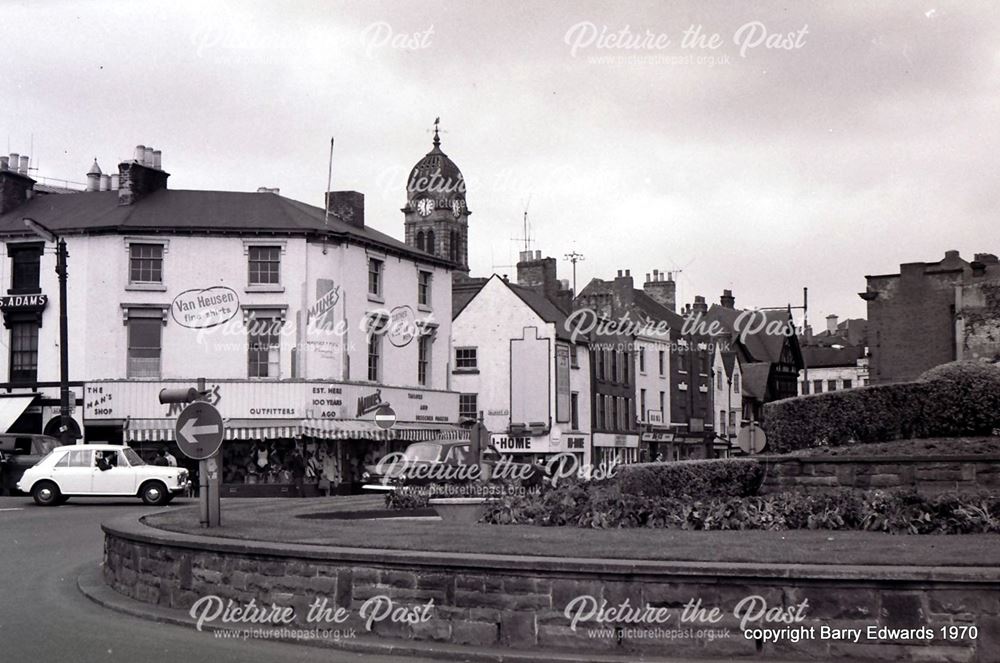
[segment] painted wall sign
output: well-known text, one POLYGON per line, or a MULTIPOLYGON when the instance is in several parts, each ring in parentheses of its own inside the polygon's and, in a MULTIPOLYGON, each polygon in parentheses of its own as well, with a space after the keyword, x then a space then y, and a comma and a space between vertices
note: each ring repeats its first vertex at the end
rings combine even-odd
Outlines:
POLYGON ((171 307, 171 314, 174 320, 181 326, 193 329, 204 329, 222 324, 234 317, 239 310, 239 299, 236 292, 230 288, 222 286, 215 286, 204 289, 194 289, 182 292, 173 301, 171 307))
POLYGON ((396 347, 404 347, 413 341, 418 332, 417 328, 416 319, 413 309, 407 305, 394 307, 390 312, 388 326, 386 334, 390 343, 396 347))
POLYGON ((568 346, 561 344, 557 344, 555 349, 556 353, 556 422, 569 422, 570 418, 570 350, 568 346))

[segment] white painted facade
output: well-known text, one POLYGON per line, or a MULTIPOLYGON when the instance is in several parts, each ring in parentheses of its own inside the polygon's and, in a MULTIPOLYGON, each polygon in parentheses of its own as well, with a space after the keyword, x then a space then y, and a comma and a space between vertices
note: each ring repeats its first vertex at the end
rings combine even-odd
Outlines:
POLYGON ((564 346, 573 355, 569 342, 557 338, 556 325, 545 321, 498 277, 494 275, 454 318, 452 325, 452 364, 451 389, 462 394, 476 394, 476 410, 483 412, 485 425, 493 434, 493 442, 501 451, 515 453, 548 454, 572 451, 583 455, 582 462, 589 464, 591 453, 590 368, 587 347, 579 344, 569 371, 570 392, 576 394, 576 427, 569 421, 557 421, 557 347, 564 346), (512 402, 512 343, 526 338, 544 341, 548 348, 544 359, 524 368, 530 374, 514 376, 514 380, 529 391, 517 390, 520 400, 533 401, 548 413, 547 431, 511 431, 512 411, 518 405, 512 402), (462 350, 467 357, 470 349, 475 349, 476 367, 461 368, 455 354, 462 350))
POLYGON ((717 345, 713 357, 713 399, 714 421, 716 435, 722 438, 730 440, 731 445, 735 445, 735 441, 741 427, 742 411, 742 378, 739 358, 733 358, 732 376, 726 371, 721 351, 717 345))

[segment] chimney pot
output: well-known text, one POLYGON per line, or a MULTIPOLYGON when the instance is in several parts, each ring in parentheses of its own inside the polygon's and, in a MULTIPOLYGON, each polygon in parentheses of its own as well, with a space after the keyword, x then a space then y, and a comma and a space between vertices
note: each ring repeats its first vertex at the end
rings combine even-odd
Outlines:
POLYGON ((5 171, 8 169, 9 157, 7 156, 0 156, 0 171, 5 171))
POLYGON ((119 188, 120 176, 117 172, 110 175, 110 184, 111 190, 117 191, 119 188))
POLYGON ((9 157, 9 170, 16 172, 19 170, 19 153, 11 153, 9 157))
POLYGON ((645 280, 646 282, 650 282, 650 273, 646 273, 646 277, 645 280))
POLYGON ((26 176, 29 172, 30 160, 29 156, 25 155, 21 155, 20 158, 19 173, 26 176))
POLYGON ((145 146, 140 144, 135 147, 134 157, 134 161, 141 164, 145 158, 145 146))
POLYGON ((654 269, 653 271, 653 275, 654 279, 655 280, 659 278, 659 271, 658 269, 654 269))
POLYGON ((621 269, 617 270, 617 277, 620 278, 623 276, 623 273, 621 269))
POLYGON ((147 146, 144 151, 144 158, 142 163, 146 166, 152 168, 154 160, 153 153, 154 152, 153 147, 147 146))
POLYGON ((99 183, 100 191, 110 191, 110 176, 106 174, 99 175, 99 183))
POLYGON ((153 150, 153 167, 158 170, 162 169, 162 150, 153 150))

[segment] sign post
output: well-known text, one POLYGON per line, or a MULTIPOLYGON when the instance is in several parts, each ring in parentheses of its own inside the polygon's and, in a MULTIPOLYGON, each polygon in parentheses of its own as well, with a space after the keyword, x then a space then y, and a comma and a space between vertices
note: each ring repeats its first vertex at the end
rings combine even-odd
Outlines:
POLYGON ((207 393, 204 379, 198 379, 198 389, 162 389, 159 398, 161 403, 190 403, 178 416, 175 432, 179 450, 186 456, 199 461, 199 483, 200 523, 206 527, 217 527, 221 525, 220 494, 221 475, 220 460, 221 443, 224 437, 224 423, 218 410, 209 403, 201 400, 207 393))

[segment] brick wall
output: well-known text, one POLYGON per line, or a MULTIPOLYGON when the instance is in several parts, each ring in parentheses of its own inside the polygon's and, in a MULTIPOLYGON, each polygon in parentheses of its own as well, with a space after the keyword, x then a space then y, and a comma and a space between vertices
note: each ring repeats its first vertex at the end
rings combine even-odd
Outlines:
POLYGON ((800 458, 784 456, 763 456, 758 458, 766 465, 767 471, 762 489, 764 493, 778 492, 789 489, 823 489, 846 488, 868 489, 881 488, 913 488, 923 492, 940 492, 954 490, 1000 490, 1000 457, 968 456, 943 456, 914 458, 909 456, 882 457, 800 458))
POLYGON ((776 657, 849 657, 853 659, 990 661, 1000 645, 1000 573, 990 569, 833 567, 818 565, 777 566, 772 565, 537 558, 268 544, 171 533, 146 527, 132 517, 105 524, 104 579, 116 591, 143 602, 187 610, 199 598, 211 594, 245 604, 251 600, 295 607, 298 627, 309 627, 303 616, 316 596, 353 611, 345 627, 357 627, 362 637, 395 643, 424 641, 533 651, 561 651, 618 655, 621 661, 659 655, 772 660, 776 657), (814 640, 763 646, 742 636, 731 610, 750 594, 764 597, 770 606, 795 606, 808 599, 803 626, 860 627, 870 624, 905 627, 977 624, 980 638, 974 642, 865 642, 853 644, 814 640), (584 594, 612 605, 651 606, 668 610, 672 618, 665 628, 677 628, 682 605, 693 599, 722 610, 724 617, 710 628, 730 631, 730 636, 711 639, 694 635, 671 638, 591 637, 585 625, 573 631, 563 610, 570 601, 584 594), (367 633, 357 613, 365 599, 385 594, 401 605, 418 605, 434 599, 430 621, 412 625, 379 622, 367 633))

